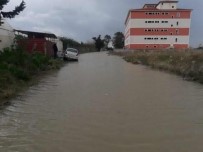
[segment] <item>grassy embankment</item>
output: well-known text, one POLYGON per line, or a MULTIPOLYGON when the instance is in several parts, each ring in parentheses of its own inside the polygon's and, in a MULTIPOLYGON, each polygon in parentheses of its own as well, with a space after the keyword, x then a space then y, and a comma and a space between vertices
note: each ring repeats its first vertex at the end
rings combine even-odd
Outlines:
POLYGON ((134 64, 140 64, 149 66, 153 68, 167 71, 180 75, 184 78, 188 80, 199 81, 197 82, 203 83, 203 51, 201 50, 187 50, 183 51, 171 50, 167 50, 163 51, 136 51, 120 52, 114 53, 114 54, 122 56, 128 62, 130 62, 134 64))
POLYGON ((31 85, 37 77, 38 76, 44 71, 48 71, 52 69, 59 69, 61 65, 62 66, 63 62, 61 60, 57 59, 53 59, 43 55, 39 53, 29 54, 19 49, 11 50, 13 49, 6 49, 2 52, 0 52, 0 105, 1 105, 7 102, 10 98, 14 96, 20 91, 22 91, 22 89, 27 87, 31 85))

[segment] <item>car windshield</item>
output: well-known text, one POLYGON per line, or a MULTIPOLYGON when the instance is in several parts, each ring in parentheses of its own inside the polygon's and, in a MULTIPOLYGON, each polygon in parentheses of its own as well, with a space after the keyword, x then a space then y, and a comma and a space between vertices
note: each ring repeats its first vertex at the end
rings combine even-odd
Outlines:
POLYGON ((67 49, 67 51, 75 53, 77 53, 79 52, 75 49, 67 49))

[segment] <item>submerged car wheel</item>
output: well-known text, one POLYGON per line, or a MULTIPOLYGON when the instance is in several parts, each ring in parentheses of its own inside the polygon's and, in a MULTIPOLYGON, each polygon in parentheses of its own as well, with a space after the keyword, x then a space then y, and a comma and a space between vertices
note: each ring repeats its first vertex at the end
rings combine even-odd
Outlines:
POLYGON ((67 61, 69 60, 65 57, 63 57, 64 62, 65 61, 67 61))

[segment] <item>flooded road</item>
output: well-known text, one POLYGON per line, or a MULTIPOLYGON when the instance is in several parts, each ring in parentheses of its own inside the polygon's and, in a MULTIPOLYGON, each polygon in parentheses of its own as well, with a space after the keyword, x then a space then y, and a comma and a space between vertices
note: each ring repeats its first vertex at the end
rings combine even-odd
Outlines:
POLYGON ((105 52, 80 55, 78 63, 69 63, 59 71, 44 77, 38 85, 32 87, 26 92, 15 99, 10 106, 0 110, 0 152, 193 152, 203 152, 203 85, 192 82, 188 82, 177 76, 162 72, 152 70, 146 67, 133 65, 116 56, 108 56, 105 52))

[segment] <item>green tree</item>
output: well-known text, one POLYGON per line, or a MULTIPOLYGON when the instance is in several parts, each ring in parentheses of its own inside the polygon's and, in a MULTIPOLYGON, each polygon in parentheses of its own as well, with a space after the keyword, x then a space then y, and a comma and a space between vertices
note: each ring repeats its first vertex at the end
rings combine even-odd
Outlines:
POLYGON ((14 10, 6 12, 2 11, 5 5, 8 5, 6 4, 10 1, 8 0, 0 0, 0 25, 3 24, 2 19, 2 17, 7 18, 13 18, 17 15, 19 15, 19 13, 25 9, 25 3, 23 0, 18 7, 17 5, 14 10))
POLYGON ((118 48, 123 48, 124 46, 124 34, 121 32, 116 32, 114 35, 113 39, 113 43, 114 47, 120 49, 118 48))
POLYGON ((104 47, 104 40, 101 39, 101 35, 100 34, 97 38, 95 37, 91 38, 95 41, 95 46, 97 50, 98 51, 102 50, 100 49, 104 47))

